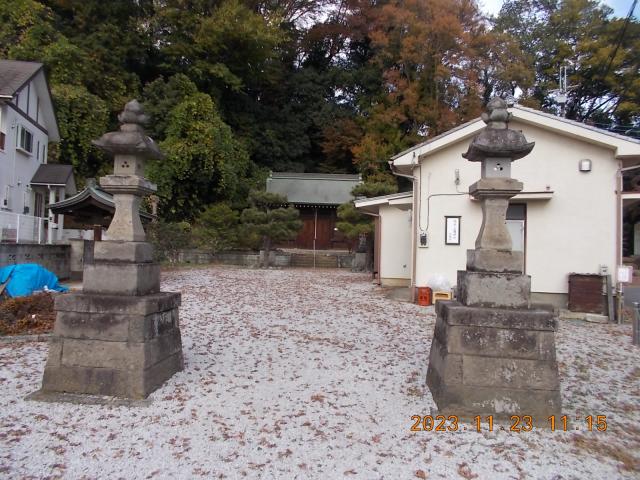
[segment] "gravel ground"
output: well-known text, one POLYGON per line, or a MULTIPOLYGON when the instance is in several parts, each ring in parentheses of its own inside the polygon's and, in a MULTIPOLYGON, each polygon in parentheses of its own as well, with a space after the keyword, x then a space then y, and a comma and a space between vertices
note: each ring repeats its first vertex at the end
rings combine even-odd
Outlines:
POLYGON ((386 299, 365 275, 334 271, 284 270, 252 270, 218 267, 204 269, 171 271, 163 277, 163 290, 182 291, 181 321, 186 368, 151 396, 151 406, 142 407, 54 404, 25 401, 24 396, 38 389, 47 353, 46 343, 0 344, 0 476, 4 478, 232 478, 467 479, 597 479, 640 478, 640 350, 630 345, 630 326, 562 322, 557 337, 563 401, 571 432, 539 430, 518 433, 499 430, 476 432, 470 423, 453 432, 410 432, 412 415, 428 415, 435 405, 424 383, 434 322, 433 310, 386 299), (586 422, 575 417, 606 415, 607 432, 586 432, 586 422))

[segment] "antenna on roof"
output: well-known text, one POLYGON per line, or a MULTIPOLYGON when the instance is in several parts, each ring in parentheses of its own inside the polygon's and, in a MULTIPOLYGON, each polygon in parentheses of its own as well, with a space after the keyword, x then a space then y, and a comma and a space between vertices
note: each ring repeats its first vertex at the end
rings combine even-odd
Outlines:
POLYGON ((565 107, 568 100, 568 92, 573 89, 578 87, 577 85, 569 86, 567 82, 567 66, 560 66, 559 71, 559 88, 550 91, 550 94, 554 97, 554 101, 560 106, 560 116, 563 117, 565 116, 565 107))

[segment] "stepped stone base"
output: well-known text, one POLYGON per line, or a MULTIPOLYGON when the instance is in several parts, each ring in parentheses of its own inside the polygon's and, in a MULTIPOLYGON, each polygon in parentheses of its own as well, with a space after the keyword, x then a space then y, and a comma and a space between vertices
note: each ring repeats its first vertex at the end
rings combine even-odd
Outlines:
POLYGON ((541 308, 525 310, 469 307, 453 301, 441 301, 436 304, 437 318, 427 374, 427 384, 440 411, 459 416, 494 415, 498 418, 513 415, 530 415, 545 419, 550 415, 560 413, 561 404, 558 371, 555 353, 555 337, 556 321, 553 311, 541 308))
POLYGON ((183 369, 182 347, 178 313, 181 297, 179 293, 162 292, 138 297, 115 295, 99 295, 87 293, 73 293, 57 297, 55 304, 57 315, 48 358, 39 395, 66 393, 109 396, 142 399, 159 387, 175 373, 183 369))

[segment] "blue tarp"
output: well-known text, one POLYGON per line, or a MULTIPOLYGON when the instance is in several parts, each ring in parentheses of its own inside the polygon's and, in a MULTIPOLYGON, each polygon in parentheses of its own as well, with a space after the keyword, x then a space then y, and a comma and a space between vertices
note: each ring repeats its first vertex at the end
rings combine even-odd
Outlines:
POLYGON ((10 297, 27 296, 33 293, 34 291, 47 289, 62 292, 68 291, 68 288, 59 284, 57 276, 38 264, 18 264, 4 267, 0 267, 0 285, 9 280, 4 292, 10 297))

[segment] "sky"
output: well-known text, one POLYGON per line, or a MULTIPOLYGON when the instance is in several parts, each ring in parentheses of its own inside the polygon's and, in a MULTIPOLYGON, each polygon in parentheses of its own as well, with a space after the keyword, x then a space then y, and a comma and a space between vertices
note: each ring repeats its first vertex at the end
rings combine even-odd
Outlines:
MULTIPOLYGON (((621 17, 626 17, 633 1, 634 0, 606 0, 601 2, 614 9, 614 15, 621 17)), ((485 12, 489 14, 496 15, 499 11, 503 3, 503 0, 478 0, 478 2, 485 12)), ((636 8, 634 14, 637 19, 640 15, 640 3, 636 8)))

